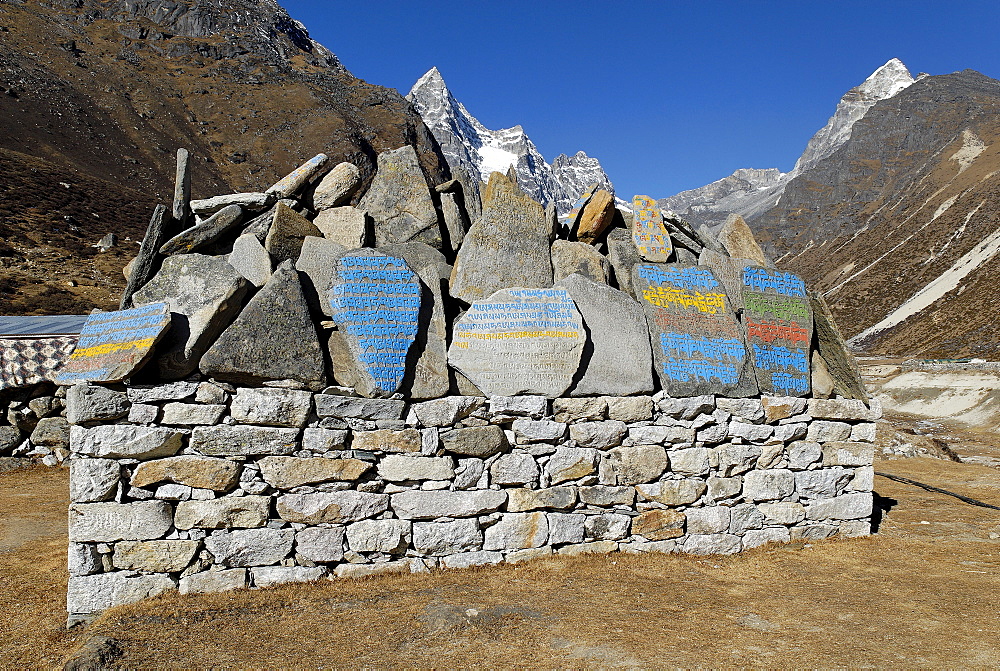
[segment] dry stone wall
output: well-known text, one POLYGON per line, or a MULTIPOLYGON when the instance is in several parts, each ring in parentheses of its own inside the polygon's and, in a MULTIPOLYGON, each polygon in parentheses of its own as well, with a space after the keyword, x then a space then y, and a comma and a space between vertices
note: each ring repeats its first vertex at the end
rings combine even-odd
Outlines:
POLYGON ((674 399, 663 394, 549 399, 542 396, 449 396, 424 402, 356 397, 341 387, 314 394, 303 385, 237 386, 198 377, 157 385, 72 385, 65 397, 70 426, 71 484, 68 609, 71 621, 163 592, 200 593, 285 583, 513 562, 556 554, 639 552, 732 553, 771 542, 869 534, 872 508, 873 440, 879 409, 855 400, 786 397, 730 398, 708 395, 674 399))

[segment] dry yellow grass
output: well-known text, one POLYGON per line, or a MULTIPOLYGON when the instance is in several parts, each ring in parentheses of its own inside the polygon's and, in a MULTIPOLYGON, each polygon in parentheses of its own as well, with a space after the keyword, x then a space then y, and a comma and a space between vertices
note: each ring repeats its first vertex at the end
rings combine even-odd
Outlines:
MULTIPOLYGON (((731 557, 627 556, 556 558, 514 566, 335 582, 193 597, 170 595, 108 612, 85 631, 119 640, 126 654, 116 663, 124 667, 394 667, 821 666, 935 667, 1000 665, 997 597, 1000 593, 1000 541, 988 536, 1000 530, 1000 513, 878 478, 875 487, 891 506, 877 537, 766 548, 731 557)), ((1 640, 3 658, 11 665, 50 665, 86 637, 80 633, 61 633, 63 536, 41 535, 8 554, 0 573, 0 628, 16 633, 1 640)), ((877 468, 952 489, 987 501, 1000 502, 1000 474, 994 469, 929 459, 877 463, 877 468)), ((65 474, 35 472, 0 476, 0 502, 6 511, 16 490, 31 489, 22 503, 38 502, 64 483, 65 474)), ((63 489, 60 502, 45 509, 62 524, 63 489)))

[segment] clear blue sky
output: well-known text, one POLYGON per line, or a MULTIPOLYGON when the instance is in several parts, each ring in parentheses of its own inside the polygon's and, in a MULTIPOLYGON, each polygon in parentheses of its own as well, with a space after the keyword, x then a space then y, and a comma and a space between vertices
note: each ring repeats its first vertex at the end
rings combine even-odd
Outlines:
POLYGON ((600 159, 620 195, 628 198, 636 192, 662 197, 719 179, 742 167, 790 169, 811 135, 826 123, 841 96, 892 57, 899 57, 913 73, 943 74, 969 68, 1000 79, 1000 3, 995 0, 950 2, 854 0, 789 0, 610 2, 533 0, 404 2, 393 0, 345 3, 328 0, 278 0, 359 78, 406 92, 429 67, 438 66, 454 95, 486 126, 493 129, 521 124, 546 158, 582 150, 600 159))

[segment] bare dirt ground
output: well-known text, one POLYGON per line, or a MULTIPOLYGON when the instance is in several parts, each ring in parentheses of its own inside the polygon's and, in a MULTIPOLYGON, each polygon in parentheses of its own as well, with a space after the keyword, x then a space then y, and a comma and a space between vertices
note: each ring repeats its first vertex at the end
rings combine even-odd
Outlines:
MULTIPOLYGON (((115 638, 123 654, 112 663, 116 667, 538 667, 764 666, 987 667, 1000 665, 1000 608, 1000 512, 974 507, 948 497, 876 477, 876 489, 885 512, 877 534, 867 539, 837 540, 763 548, 729 558, 660 555, 555 558, 514 566, 292 586, 197 597, 166 596, 110 611, 85 629, 64 630, 66 471, 36 469, 0 474, 0 632, 2 666, 57 667, 92 636, 115 638)), ((1000 470, 926 457, 876 462, 876 469, 922 481, 996 504, 1000 503, 1000 470)))

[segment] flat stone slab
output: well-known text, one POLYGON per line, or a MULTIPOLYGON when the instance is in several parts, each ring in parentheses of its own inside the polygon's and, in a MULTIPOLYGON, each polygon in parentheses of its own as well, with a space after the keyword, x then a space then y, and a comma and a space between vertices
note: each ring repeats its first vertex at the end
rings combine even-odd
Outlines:
POLYGON ((182 232, 169 240, 160 247, 159 251, 161 255, 187 254, 215 242, 241 221, 243 217, 243 209, 237 205, 230 205, 220 210, 204 221, 182 232))
POLYGON ((755 367, 758 385, 762 393, 792 396, 808 396, 811 390, 810 369, 810 349, 813 319, 811 307, 804 282, 797 275, 757 266, 747 266, 743 269, 744 323, 748 347, 755 367))
POLYGON ((448 354, 449 363, 465 375, 478 387, 490 396, 511 396, 519 394, 535 394, 554 398, 562 395, 571 384, 578 369, 586 340, 582 318, 568 292, 563 288, 543 289, 514 288, 497 291, 486 300, 476 301, 455 325, 453 341, 448 354))
POLYGON ((349 350, 357 362, 358 379, 356 387, 358 392, 366 396, 386 396, 395 393, 401 386, 407 373, 408 354, 417 337, 423 291, 418 277, 402 258, 383 254, 370 249, 362 249, 347 254, 338 259, 332 275, 329 296, 333 318, 346 339, 349 350))
POLYGON ((718 239, 731 257, 751 259, 754 265, 763 266, 773 266, 766 256, 754 237, 751 230, 742 217, 736 214, 731 214, 719 232, 718 239))
POLYGON ((171 322, 169 306, 162 301, 125 310, 93 313, 86 320, 73 353, 55 375, 56 384, 70 384, 81 381, 116 382, 128 378, 150 358, 157 343, 164 337, 171 322))
POLYGON ((304 238, 299 256, 295 263, 296 270, 306 275, 303 279, 300 275, 302 282, 303 290, 311 307, 330 317, 332 311, 327 296, 336 260, 348 250, 344 246, 328 239, 310 236, 304 238))
POLYGON ((365 212, 350 206, 343 206, 321 210, 312 223, 319 229, 325 238, 348 249, 354 249, 363 247, 368 239, 369 218, 365 212))
POLYGON ((575 242, 557 239, 553 242, 551 250, 553 269, 553 279, 557 282, 573 274, 578 273, 596 282, 606 283, 609 267, 608 260, 590 244, 583 242, 575 242))
POLYGON ((584 324, 589 332, 590 346, 582 359, 577 381, 570 391, 571 396, 607 395, 616 396, 650 393, 653 389, 652 358, 648 328, 641 306, 627 294, 578 274, 573 274, 557 283, 554 287, 565 289, 582 315, 584 324))
POLYGON ((825 300, 815 292, 810 292, 810 304, 812 309, 818 354, 826 365, 828 373, 833 382, 833 392, 849 399, 858 399, 867 401, 869 397, 856 360, 850 352, 825 300))
POLYGON ((267 189, 266 193, 280 199, 289 198, 316 176, 329 160, 326 154, 320 153, 301 165, 267 189))
POLYGON ((648 324, 656 370, 664 389, 673 397, 688 397, 709 394, 742 397, 756 394, 757 388, 742 331, 730 306, 724 289, 712 271, 706 267, 671 264, 639 264, 633 270, 633 283, 648 324))
POLYGON ((647 261, 658 262, 664 262, 668 261, 673 252, 673 246, 667 230, 663 222, 662 215, 654 199, 647 196, 637 195, 633 197, 633 239, 641 257, 647 261))
POLYGON ((279 263, 288 260, 294 261, 299 257, 304 239, 308 236, 321 237, 321 232, 313 223, 284 203, 280 201, 276 207, 273 219, 264 241, 264 249, 279 263))
POLYGON ((271 276, 273 267, 273 262, 269 254, 253 234, 243 234, 237 238, 233 246, 232 252, 228 255, 227 260, 241 275, 257 287, 263 286, 271 276))

